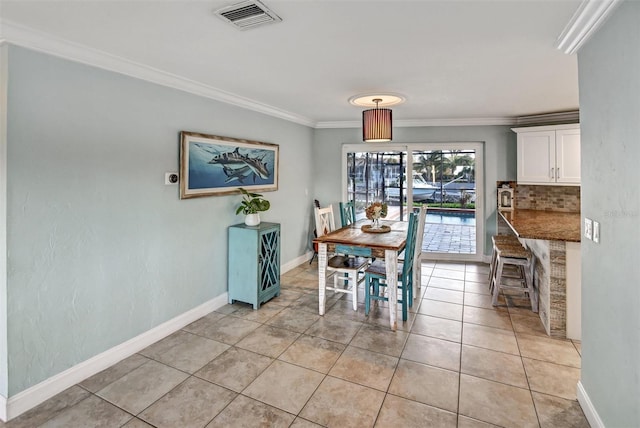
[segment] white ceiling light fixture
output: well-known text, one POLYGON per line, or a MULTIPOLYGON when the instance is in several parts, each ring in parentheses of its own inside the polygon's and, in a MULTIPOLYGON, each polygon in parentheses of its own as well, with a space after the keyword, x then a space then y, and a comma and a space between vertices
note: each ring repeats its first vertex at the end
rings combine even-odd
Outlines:
POLYGON ((218 9, 214 13, 226 22, 241 30, 245 30, 251 28, 261 25, 283 21, 280 17, 258 0, 248 0, 218 9))
POLYGON ((376 106, 372 109, 364 110, 362 114, 363 141, 368 142, 386 142, 392 140, 392 110, 387 108, 379 108, 403 103, 406 100, 404 96, 397 94, 364 94, 353 96, 348 101, 353 105, 365 107, 376 106))

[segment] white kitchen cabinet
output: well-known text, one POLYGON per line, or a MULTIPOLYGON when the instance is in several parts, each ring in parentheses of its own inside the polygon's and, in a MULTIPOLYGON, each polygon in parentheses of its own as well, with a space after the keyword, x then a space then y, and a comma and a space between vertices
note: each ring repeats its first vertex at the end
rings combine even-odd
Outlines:
POLYGON ((579 124, 562 125, 518 128, 511 128, 517 135, 517 183, 522 184, 567 185, 580 185, 580 133, 579 124))

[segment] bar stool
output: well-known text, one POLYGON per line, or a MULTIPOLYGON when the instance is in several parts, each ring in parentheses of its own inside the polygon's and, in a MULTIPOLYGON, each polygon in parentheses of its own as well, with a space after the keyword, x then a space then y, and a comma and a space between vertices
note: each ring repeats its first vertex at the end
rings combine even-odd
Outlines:
POLYGON ((489 288, 491 292, 493 285, 493 280, 495 276, 497 252, 496 244, 509 245, 521 246, 519 239, 514 235, 493 235, 492 238, 492 256, 490 264, 489 281, 489 288))
POLYGON ((492 303, 495 307, 498 303, 498 297, 501 289, 505 289, 521 291, 529 295, 531 303, 532 311, 538 313, 538 296, 534 286, 533 277, 533 273, 534 261, 532 253, 521 245, 495 243, 496 255, 496 272, 491 284, 492 292, 492 303), (517 286, 505 284, 507 277, 503 277, 503 272, 506 266, 512 266, 516 267, 519 274, 516 278, 513 277, 507 278, 520 283, 517 286))

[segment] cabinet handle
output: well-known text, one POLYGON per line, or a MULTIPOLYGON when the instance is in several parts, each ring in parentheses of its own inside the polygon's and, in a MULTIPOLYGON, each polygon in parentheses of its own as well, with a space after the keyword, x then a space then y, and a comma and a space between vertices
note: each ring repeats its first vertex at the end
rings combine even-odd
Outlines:
POLYGON ((552 179, 556 178, 554 176, 554 168, 551 168, 550 171, 550 178, 552 179))
POLYGON ((559 179, 559 168, 556 168, 556 180, 559 179))
POLYGON ((259 264, 262 264, 263 263, 263 259, 262 255, 258 255, 258 260, 259 264))

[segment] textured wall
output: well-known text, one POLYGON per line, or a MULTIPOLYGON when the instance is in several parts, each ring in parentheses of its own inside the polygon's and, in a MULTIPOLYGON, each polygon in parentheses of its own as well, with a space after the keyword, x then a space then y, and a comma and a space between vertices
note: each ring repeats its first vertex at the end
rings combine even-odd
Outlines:
POLYGON ((282 262, 288 262, 307 250, 308 208, 312 183, 310 170, 312 130, 306 127, 120 75, 11 46, 9 53, 8 140, 8 317, 9 396, 16 393, 226 292, 227 227, 244 220, 234 213, 240 197, 236 195, 179 200, 177 186, 164 186, 164 172, 178 170, 178 132, 185 130, 280 144, 280 191, 267 193, 273 208, 262 216, 263 220, 282 223, 282 262))
POLYGON ((636 427, 640 426, 640 267, 640 168, 640 25, 640 1, 624 1, 580 51, 578 56, 579 64, 582 168, 582 215, 601 222, 601 237, 599 245, 585 239, 581 242, 582 262, 582 361, 581 382, 606 427, 636 427))
MULTIPOLYGON (((491 252, 491 236, 496 234, 496 205, 497 191, 495 186, 496 180, 516 180, 516 135, 507 126, 466 126, 464 127, 426 127, 394 128, 393 144, 414 143, 469 142, 484 142, 484 183, 477 183, 485 186, 485 242, 484 255, 489 256, 491 252)), ((316 183, 316 197, 324 203, 338 202, 342 191, 341 152, 340 146, 345 143, 362 143, 361 129, 318 129, 316 133, 314 148, 314 175, 316 183)))

